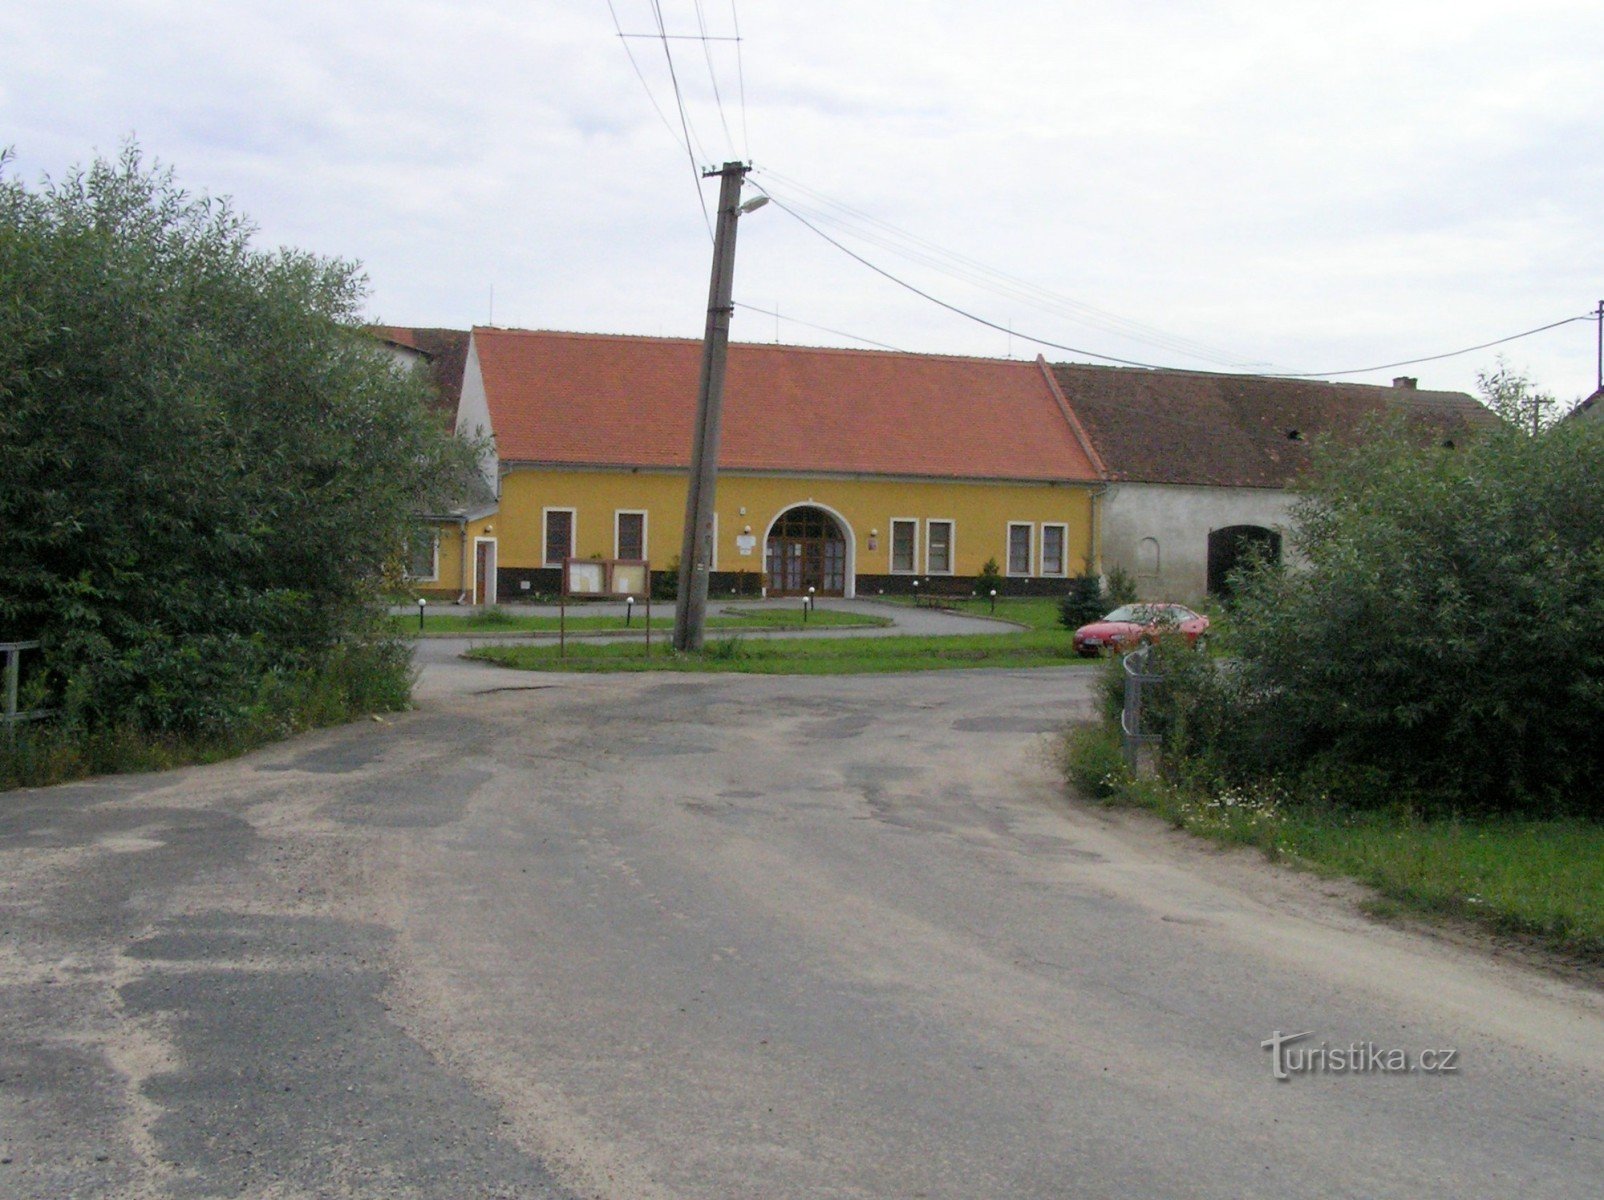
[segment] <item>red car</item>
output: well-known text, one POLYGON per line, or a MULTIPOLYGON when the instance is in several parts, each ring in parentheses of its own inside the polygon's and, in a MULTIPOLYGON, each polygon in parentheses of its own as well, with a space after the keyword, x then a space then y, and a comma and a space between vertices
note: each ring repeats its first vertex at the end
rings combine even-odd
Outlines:
POLYGON ((1178 632, 1194 647, 1206 642, 1209 619, 1179 604, 1163 603, 1138 603, 1122 606, 1096 622, 1081 627, 1074 632, 1074 648, 1081 656, 1094 656, 1105 652, 1129 650, 1146 641, 1150 641, 1165 633, 1178 632))

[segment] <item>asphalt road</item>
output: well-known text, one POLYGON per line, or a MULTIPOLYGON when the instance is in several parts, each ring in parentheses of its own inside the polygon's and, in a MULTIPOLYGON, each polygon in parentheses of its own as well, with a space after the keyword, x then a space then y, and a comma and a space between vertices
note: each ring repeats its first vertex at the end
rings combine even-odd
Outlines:
POLYGON ((1077 670, 834 678, 531 675, 442 660, 427 665, 418 713, 326 732, 218 766, 8 795, 0 800, 0 1159, 0 1196, 543 1197, 1596 1196, 1604 1173, 1604 1007, 1597 993, 1472 949, 1367 922, 1347 890, 1199 847, 1142 818, 1110 814, 1065 798, 1048 761, 1051 732, 1086 703, 1088 674, 1077 670), (1264 1042, 1276 1031, 1313 1034, 1287 1049, 1455 1050, 1451 1072, 1330 1071, 1276 1080, 1264 1042))

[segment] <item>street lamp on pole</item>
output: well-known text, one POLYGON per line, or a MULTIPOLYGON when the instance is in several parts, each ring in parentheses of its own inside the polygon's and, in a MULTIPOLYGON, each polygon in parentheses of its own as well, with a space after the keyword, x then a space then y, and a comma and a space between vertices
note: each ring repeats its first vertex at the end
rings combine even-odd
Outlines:
POLYGON ((732 290, 738 217, 767 203, 767 197, 759 196, 741 204, 740 195, 747 165, 727 161, 720 170, 704 172, 704 176, 720 175, 721 183, 698 406, 690 466, 675 615, 674 648, 680 651, 700 651, 704 640, 709 577, 713 558, 713 532, 718 454, 729 325, 733 311, 732 290))

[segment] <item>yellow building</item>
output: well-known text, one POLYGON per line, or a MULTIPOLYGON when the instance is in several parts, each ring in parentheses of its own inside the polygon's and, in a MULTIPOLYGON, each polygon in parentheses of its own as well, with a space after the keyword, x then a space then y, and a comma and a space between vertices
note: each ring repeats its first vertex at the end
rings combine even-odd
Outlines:
MULTIPOLYGON (((1047 363, 736 343, 728 349, 711 593, 855 595, 967 590, 988 561, 996 562, 1003 594, 1060 594, 1068 577, 1098 569, 1094 510, 1101 480, 1098 462, 1047 363)), ((485 474, 496 495, 495 508, 439 519, 431 563, 415 563, 417 582, 444 594, 455 588, 471 603, 489 603, 558 591, 564 558, 646 559, 659 572, 678 565, 701 357, 698 341, 479 328, 472 331, 462 382, 456 429, 488 439, 485 474)))

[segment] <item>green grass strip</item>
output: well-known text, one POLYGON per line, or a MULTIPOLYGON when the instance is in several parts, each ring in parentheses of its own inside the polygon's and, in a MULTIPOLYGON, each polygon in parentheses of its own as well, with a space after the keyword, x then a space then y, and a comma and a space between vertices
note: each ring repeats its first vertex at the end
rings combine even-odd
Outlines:
MULTIPOLYGON (((803 623, 799 608, 769 608, 744 611, 732 616, 730 610, 708 617, 708 628, 727 630, 829 627, 885 627, 894 623, 888 618, 859 613, 818 608, 803 623)), ((522 616, 499 611, 481 615, 425 614, 424 633, 438 635, 464 635, 478 633, 557 632, 562 624, 557 616, 522 616)), ((566 627, 572 633, 625 630, 625 617, 574 615, 567 616, 566 627)), ((392 626, 398 633, 416 635, 419 630, 416 616, 391 616, 392 626)), ((654 613, 650 627, 655 632, 671 632, 673 625, 672 611, 666 616, 654 613)), ((647 624, 643 606, 637 606, 627 629, 644 630, 647 624)))
POLYGON ((765 674, 851 674, 973 668, 1029 668, 1086 664, 1074 654, 1068 635, 1061 633, 1031 632, 953 636, 882 636, 805 639, 743 639, 738 636, 710 639, 700 655, 678 654, 656 645, 648 658, 641 643, 570 644, 564 659, 552 645, 488 645, 474 648, 467 657, 519 669, 553 671, 634 671, 731 672, 765 674))

